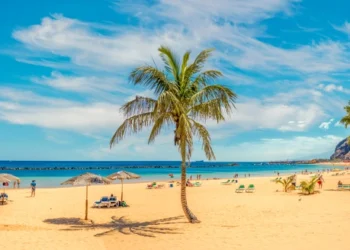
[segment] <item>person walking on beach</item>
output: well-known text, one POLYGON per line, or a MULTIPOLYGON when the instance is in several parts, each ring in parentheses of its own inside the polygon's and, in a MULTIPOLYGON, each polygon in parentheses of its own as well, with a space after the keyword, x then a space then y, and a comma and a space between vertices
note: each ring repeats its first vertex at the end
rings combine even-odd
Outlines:
POLYGON ((292 185, 295 190, 296 188, 296 186, 297 178, 295 173, 292 177, 292 185))
POLYGON ((36 185, 36 181, 34 180, 33 179, 30 185, 31 187, 31 197, 35 197, 36 185))
POLYGON ((322 189, 324 180, 322 175, 320 175, 317 182, 319 186, 319 189, 322 189))
POLYGON ((19 190, 20 186, 20 180, 18 178, 17 183, 17 187, 19 190))

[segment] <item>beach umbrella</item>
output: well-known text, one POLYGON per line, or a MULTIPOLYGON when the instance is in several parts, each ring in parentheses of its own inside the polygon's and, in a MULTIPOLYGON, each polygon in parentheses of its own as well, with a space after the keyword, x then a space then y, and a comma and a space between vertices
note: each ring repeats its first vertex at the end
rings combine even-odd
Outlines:
POLYGON ((69 179, 61 184, 62 185, 85 185, 86 187, 86 195, 85 214, 85 220, 89 219, 88 218, 88 186, 94 184, 110 184, 111 182, 112 181, 108 179, 101 176, 90 173, 86 173, 69 179))
POLYGON ((5 174, 0 174, 0 176, 4 177, 10 181, 12 182, 16 182, 20 180, 21 179, 11 174, 3 173, 5 174))
POLYGON ((109 179, 114 180, 118 179, 120 180, 122 185, 121 194, 121 201, 123 201, 123 183, 125 179, 136 179, 140 178, 140 176, 134 173, 129 172, 125 171, 121 171, 114 173, 106 177, 109 179))
POLYGON ((15 181, 20 180, 19 178, 11 174, 3 173, 5 174, 0 174, 0 177, 3 177, 11 181, 15 181))
MULTIPOLYGON (((5 177, 1 175, 0 176, 0 183, 8 182, 12 181, 10 180, 5 177)), ((5 196, 4 198, 5 192, 5 186, 3 186, 3 191, 4 195, 2 195, 2 204, 4 204, 4 200, 5 196)))

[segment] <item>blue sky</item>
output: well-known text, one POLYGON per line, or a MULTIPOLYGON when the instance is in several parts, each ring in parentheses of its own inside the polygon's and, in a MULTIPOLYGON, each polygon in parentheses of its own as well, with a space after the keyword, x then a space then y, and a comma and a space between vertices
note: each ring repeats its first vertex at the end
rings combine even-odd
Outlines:
MULTIPOLYGON (((350 98, 350 29, 349 2, 345 0, 332 1, 266 0, 178 0, 126 1, 98 0, 47 1, 1 0, 0 32, 0 159, 9 160, 178 160, 178 152, 172 144, 172 133, 165 132, 151 145, 147 145, 147 130, 136 136, 132 136, 111 150, 108 145, 109 138, 124 118, 118 111, 121 104, 137 95, 153 96, 147 89, 132 87, 127 80, 130 70, 139 65, 156 62, 160 66, 157 49, 161 45, 167 45, 180 54, 189 49, 194 55, 204 48, 216 48, 215 52, 207 67, 220 69, 226 75, 220 82, 231 87, 239 96, 236 112, 224 123, 218 125, 208 121, 207 125, 212 135, 213 145, 218 161, 249 161, 303 159, 317 157, 329 157, 337 143, 348 135, 348 131, 337 123, 344 114, 343 108, 350 98)), ((192 157, 196 160, 204 159, 199 142, 192 157)))

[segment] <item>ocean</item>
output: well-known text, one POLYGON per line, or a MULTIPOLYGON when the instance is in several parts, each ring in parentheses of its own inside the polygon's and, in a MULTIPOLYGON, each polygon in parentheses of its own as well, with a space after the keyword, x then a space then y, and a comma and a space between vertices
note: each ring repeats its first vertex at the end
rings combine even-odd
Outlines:
MULTIPOLYGON (((71 177, 87 172, 98 174, 102 176, 106 176, 112 173, 122 170, 133 172, 141 176, 141 179, 127 181, 130 182, 142 182, 166 180, 170 180, 169 174, 172 173, 175 179, 180 179, 180 162, 174 161, 0 161, 0 173, 9 173, 21 178, 21 187, 29 187, 31 180, 36 180, 38 187, 60 187, 60 183, 71 177)), ((330 168, 329 166, 321 165, 303 165, 281 164, 273 164, 250 162, 241 162, 236 166, 228 166, 229 162, 192 162, 187 169, 188 178, 192 175, 194 180, 199 173, 202 179, 211 178, 232 178, 234 174, 238 174, 240 178, 250 174, 251 177, 264 176, 274 176, 278 171, 281 175, 286 174, 291 174, 302 171, 306 169, 311 172, 330 168)))

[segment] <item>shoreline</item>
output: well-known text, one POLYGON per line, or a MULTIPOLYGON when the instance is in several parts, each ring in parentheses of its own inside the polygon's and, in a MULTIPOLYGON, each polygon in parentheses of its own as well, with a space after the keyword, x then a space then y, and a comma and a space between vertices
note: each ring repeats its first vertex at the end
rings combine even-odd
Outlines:
MULTIPOLYGON (((302 174, 301 172, 294 172, 282 173, 278 176, 277 174, 265 175, 253 175, 245 177, 241 176, 237 178, 234 178, 232 175, 233 173, 229 176, 218 178, 220 177, 215 177, 199 179, 194 179, 190 180, 191 182, 204 181, 204 182, 211 181, 224 181, 228 179, 236 179, 239 181, 254 180, 259 180, 272 179, 280 177, 284 178, 296 174, 298 178, 303 177, 309 177, 315 174, 321 173, 328 175, 334 173, 331 171, 327 172, 324 168, 323 171, 317 172, 316 171, 302 174)), ((143 184, 149 184, 153 182, 157 182, 163 184, 168 184, 177 182, 181 182, 181 178, 163 179, 152 179, 148 180, 136 179, 124 181, 124 185, 143 184)), ((48 190, 57 189, 63 189, 80 187, 84 187, 84 185, 71 186, 63 185, 59 185, 57 186, 37 186, 37 189, 43 190, 48 189, 48 190)), ((110 184, 104 185, 96 184, 91 186, 113 186, 121 184, 119 180, 115 180, 110 184)), ((4 190, 23 190, 30 189, 30 186, 26 187, 14 188, 12 187, 10 182, 10 186, 4 190)), ((39 180, 35 177, 24 177, 31 180, 34 179, 39 180)), ((340 172, 344 171, 347 172, 347 170, 343 169, 340 172)), ((187 179, 190 179, 189 175, 187 175, 187 179)), ((62 178, 60 177, 53 177, 56 178, 62 178)), ((320 170, 319 168, 314 170, 320 170)), ((63 178, 66 179, 66 177, 63 178)))

